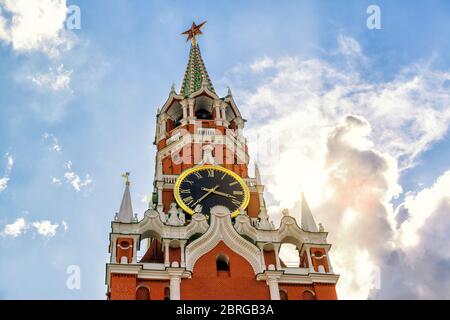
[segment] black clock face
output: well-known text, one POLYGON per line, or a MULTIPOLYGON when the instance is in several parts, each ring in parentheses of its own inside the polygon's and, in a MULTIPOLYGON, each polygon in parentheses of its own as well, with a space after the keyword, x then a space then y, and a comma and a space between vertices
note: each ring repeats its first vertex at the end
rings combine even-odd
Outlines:
POLYGON ((249 191, 244 181, 233 172, 219 166, 212 166, 208 165, 193 168, 186 171, 179 177, 176 183, 174 192, 176 201, 183 210, 191 214, 195 213, 197 205, 201 205, 201 212, 205 214, 209 214, 212 207, 219 205, 227 207, 233 216, 238 215, 241 209, 245 209, 249 200, 249 191))

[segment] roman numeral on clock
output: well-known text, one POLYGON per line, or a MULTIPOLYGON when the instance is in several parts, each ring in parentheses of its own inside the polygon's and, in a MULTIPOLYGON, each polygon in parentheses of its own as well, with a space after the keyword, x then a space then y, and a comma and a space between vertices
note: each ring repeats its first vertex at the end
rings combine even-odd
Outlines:
POLYGON ((230 182, 229 186, 233 186, 239 183, 238 181, 235 181, 231 183, 230 182))
POLYGON ((233 191, 233 194, 236 195, 243 195, 243 191, 233 191))
POLYGON ((185 204, 189 206, 191 206, 194 202, 194 200, 192 196, 187 197, 182 199, 185 204))
POLYGON ((240 206, 241 204, 241 202, 240 201, 236 199, 232 199, 232 203, 237 206, 240 206))
POLYGON ((180 189, 180 194, 184 193, 185 194, 190 194, 191 192, 191 190, 189 189, 180 189))
POLYGON ((199 172, 195 172, 193 173, 197 178, 198 179, 202 179, 203 177, 199 172))
POLYGON ((214 172, 216 172, 212 169, 207 169, 208 177, 214 177, 214 172))

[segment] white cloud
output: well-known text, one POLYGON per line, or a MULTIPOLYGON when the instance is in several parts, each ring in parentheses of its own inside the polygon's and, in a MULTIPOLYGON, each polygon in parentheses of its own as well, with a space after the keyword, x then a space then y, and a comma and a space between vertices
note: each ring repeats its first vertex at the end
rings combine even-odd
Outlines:
MULTIPOLYGON (((270 213, 275 222, 280 221, 280 208, 287 207, 298 217, 300 191, 304 190, 317 220, 323 222, 333 248, 331 257, 336 271, 342 275, 338 284, 340 298, 367 298, 383 291, 381 297, 390 296, 378 287, 389 286, 381 280, 386 276, 387 264, 393 256, 399 255, 397 268, 415 267, 404 262, 421 263, 405 245, 415 237, 422 242, 423 225, 440 211, 442 216, 443 191, 449 189, 448 178, 439 180, 433 188, 433 196, 425 192, 406 198, 403 208, 409 212, 406 221, 398 226, 393 200, 401 194, 402 188, 399 184, 400 172, 415 165, 416 158, 445 134, 450 124, 450 92, 448 88, 450 72, 430 69, 428 65, 414 65, 401 69, 393 80, 366 80, 365 73, 370 66, 358 42, 351 38, 340 36, 338 42, 340 53, 345 55, 344 60, 331 56, 329 60, 310 59, 306 61, 296 57, 286 57, 266 64, 259 61, 271 60, 265 56, 249 66, 229 75, 227 81, 242 84, 242 88, 234 87, 235 96, 241 98, 240 107, 248 121, 247 136, 259 139, 249 139, 251 156, 259 163, 268 194, 270 213), (270 137, 269 141, 276 141, 276 148, 267 153, 267 145, 259 144, 260 137, 270 137), (251 77, 257 74, 256 88, 249 88, 247 83, 241 79, 251 77)), ((396 269, 391 272, 390 283, 406 282, 396 269)), ((416 285, 429 290, 426 278, 414 274, 416 285)), ((443 258, 435 254, 436 261, 443 258)))
POLYGON ((72 185, 72 186, 77 192, 81 191, 82 188, 87 186, 91 184, 92 180, 89 174, 86 174, 85 178, 81 179, 79 175, 72 171, 70 172, 66 172, 64 175, 65 179, 66 177, 66 182, 72 185))
POLYGON ((345 55, 358 56, 362 54, 362 50, 360 45, 355 39, 343 35, 339 35, 338 38, 339 52, 345 55))
POLYGON ((419 233, 420 229, 426 224, 427 220, 443 206, 450 207, 450 171, 448 171, 438 178, 432 187, 424 189, 414 195, 408 195, 400 208, 407 211, 408 217, 401 225, 399 236, 399 240, 404 247, 416 246, 420 242, 419 233))
POLYGON ((59 225, 57 223, 53 224, 48 220, 44 220, 40 221, 37 221, 32 223, 32 225, 40 235, 50 238, 56 235, 56 231, 59 225))
POLYGON ((266 56, 264 56, 264 57, 256 59, 250 66, 250 69, 255 72, 260 72, 265 70, 274 66, 274 61, 268 57, 266 56))
MULTIPOLYGON (((0 233, 1 237, 9 237, 16 238, 26 233, 27 230, 32 226, 38 234, 47 238, 55 237, 59 224, 57 223, 53 223, 49 220, 45 220, 30 222, 32 223, 27 222, 25 218, 17 218, 13 223, 5 225, 3 229, 0 233)), ((64 221, 61 222, 65 232, 68 228, 68 224, 64 221)))
POLYGON ((72 89, 70 87, 71 75, 74 70, 68 70, 64 69, 64 65, 60 64, 56 69, 50 67, 47 73, 38 73, 34 75, 28 75, 27 78, 38 87, 41 89, 49 89, 53 91, 60 91, 65 90, 72 93, 72 89))
POLYGON ((82 190, 81 189, 86 187, 90 185, 93 181, 90 175, 86 174, 83 180, 73 169, 73 165, 72 161, 68 160, 64 165, 66 172, 64 173, 62 178, 54 177, 52 177, 51 183, 54 185, 61 185, 63 182, 63 180, 73 188, 73 189, 78 192, 82 190))
POLYGON ((61 145, 59 143, 57 138, 52 134, 48 133, 44 133, 43 135, 43 139, 46 140, 50 140, 51 144, 50 142, 49 150, 57 152, 60 152, 62 149, 61 145))
POLYGON ((69 227, 67 222, 63 220, 61 224, 62 224, 64 230, 66 233, 69 227))
POLYGON ((5 237, 5 236, 9 236, 15 238, 26 232, 28 228, 28 226, 24 218, 17 218, 14 223, 6 225, 3 230, 0 234, 5 237))
POLYGON ((4 177, 0 178, 0 192, 1 192, 6 189, 8 185, 9 179, 8 177, 4 177))
POLYGON ((66 183, 69 183, 77 192, 81 191, 82 188, 87 186, 91 184, 93 181, 89 174, 85 175, 84 179, 81 178, 78 174, 73 171, 73 164, 70 160, 66 162, 65 167, 67 171, 64 173, 64 177, 66 181, 66 183))
POLYGON ((10 175, 12 171, 14 164, 14 160, 12 156, 8 153, 6 153, 6 161, 7 161, 6 165, 6 169, 4 174, 3 177, 0 177, 0 192, 4 191, 8 186, 8 184, 10 180, 10 175))
POLYGON ((0 14, 0 40, 12 45, 12 48, 19 53, 34 52, 42 52, 46 54, 50 57, 57 57, 63 51, 69 50, 74 46, 75 37, 72 32, 65 30, 65 24, 67 9, 66 0, 0 0, 0 8, 4 10, 0 14))
POLYGON ((55 177, 52 177, 51 183, 54 185, 61 185, 62 183, 60 179, 55 177))

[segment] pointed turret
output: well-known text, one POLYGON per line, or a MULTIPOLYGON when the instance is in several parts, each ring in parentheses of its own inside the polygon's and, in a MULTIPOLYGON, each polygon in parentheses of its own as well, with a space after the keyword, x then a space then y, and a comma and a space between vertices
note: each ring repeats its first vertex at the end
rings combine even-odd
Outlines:
POLYGON ((306 231, 314 232, 318 232, 319 231, 314 219, 311 211, 306 200, 303 192, 302 191, 301 208, 301 219, 302 229, 306 231))
POLYGON ((128 172, 122 175, 125 179, 125 188, 122 200, 119 211, 117 216, 117 220, 118 222, 122 222, 129 223, 133 221, 133 212, 131 200, 130 192, 129 188, 130 184, 128 177, 129 177, 129 173, 128 172))
POLYGON ((257 185, 262 185, 262 181, 258 165, 257 166, 256 161, 254 167, 255 173, 255 177, 257 185))
POLYGON ((189 56, 188 64, 185 73, 181 88, 180 95, 187 97, 189 96, 203 87, 206 87, 215 94, 214 88, 208 74, 201 55, 199 46, 196 41, 196 35, 202 34, 200 28, 207 22, 204 22, 198 25, 193 23, 191 28, 181 34, 188 35, 188 41, 192 39, 189 56))

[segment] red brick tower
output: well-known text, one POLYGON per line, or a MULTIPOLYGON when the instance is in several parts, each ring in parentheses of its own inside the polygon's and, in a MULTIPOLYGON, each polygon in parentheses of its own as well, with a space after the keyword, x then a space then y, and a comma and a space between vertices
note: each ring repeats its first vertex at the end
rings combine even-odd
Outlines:
POLYGON ((111 299, 271 299, 309 300, 314 299, 337 299, 335 288, 338 277, 332 270, 328 254, 331 245, 326 242, 327 233, 318 228, 303 195, 301 225, 284 209, 280 227, 276 228, 269 220, 263 196, 264 188, 258 168, 255 166, 255 177, 248 177, 249 156, 246 141, 242 133, 245 121, 235 103, 230 91, 222 98, 217 95, 205 67, 196 39, 204 22, 198 26, 194 24, 185 33, 192 42, 188 62, 180 94, 173 87, 166 102, 157 115, 155 144, 157 148, 153 198, 142 220, 138 221, 133 214, 127 173, 125 190, 120 209, 112 224, 109 251, 112 257, 106 267, 107 296, 111 299), (301 260, 298 265, 287 267, 279 256, 280 246, 284 243, 295 245, 301 260), (137 256, 141 241, 146 239, 148 243, 143 257, 137 256))

